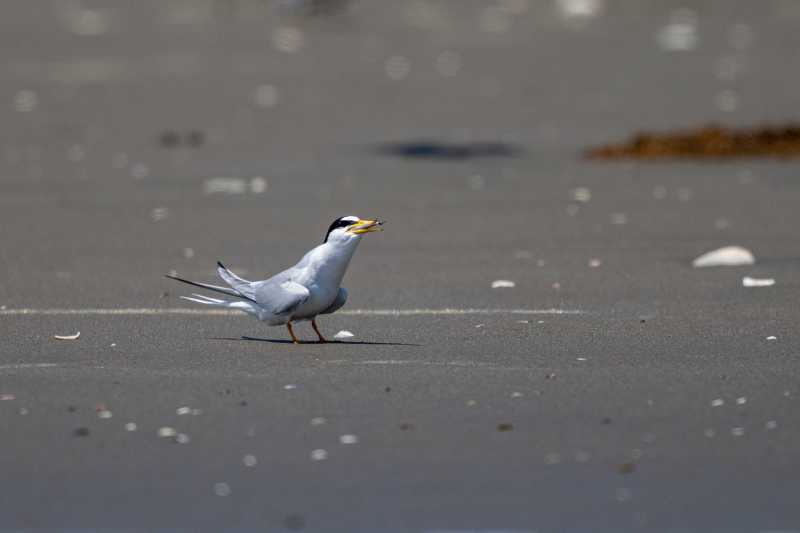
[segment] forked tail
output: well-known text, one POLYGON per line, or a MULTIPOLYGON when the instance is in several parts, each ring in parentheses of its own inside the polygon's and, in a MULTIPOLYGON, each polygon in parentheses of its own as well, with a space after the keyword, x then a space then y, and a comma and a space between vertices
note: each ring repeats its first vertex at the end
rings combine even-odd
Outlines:
MULTIPOLYGON (((192 281, 169 274, 165 277, 184 283, 237 298, 238 299, 246 300, 255 304, 255 292, 252 283, 237 276, 227 269, 220 263, 218 263, 218 275, 231 287, 225 287, 192 281)), ((212 298, 207 301, 199 302, 209 304, 216 300, 212 298)), ((219 301, 224 302, 224 300, 219 301)))
POLYGON ((168 274, 166 277, 184 283, 233 297, 235 300, 228 300, 216 298, 194 293, 191 297, 181 296, 181 298, 193 302, 212 306, 240 310, 258 316, 258 307, 254 299, 255 293, 250 287, 250 283, 235 275, 226 269, 220 263, 218 271, 223 279, 223 280, 232 285, 231 287, 225 287, 192 281, 168 274), (224 270, 225 275, 220 271, 224 270))
POLYGON ((251 301, 235 300, 235 301, 219 299, 193 293, 192 297, 182 296, 179 298, 194 302, 213 306, 239 310, 253 314, 257 314, 257 310, 251 301))

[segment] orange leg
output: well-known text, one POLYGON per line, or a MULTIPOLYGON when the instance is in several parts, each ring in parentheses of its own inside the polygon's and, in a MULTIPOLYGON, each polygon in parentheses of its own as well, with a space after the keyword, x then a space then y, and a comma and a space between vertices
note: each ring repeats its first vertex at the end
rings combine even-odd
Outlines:
POLYGON ((300 341, 298 340, 293 331, 292 325, 291 322, 287 322, 287 327, 291 337, 294 344, 299 344, 300 341))
POLYGON ((312 326, 319 338, 319 342, 323 343, 328 342, 323 336, 320 332, 316 323, 315 319, 312 319, 312 326))

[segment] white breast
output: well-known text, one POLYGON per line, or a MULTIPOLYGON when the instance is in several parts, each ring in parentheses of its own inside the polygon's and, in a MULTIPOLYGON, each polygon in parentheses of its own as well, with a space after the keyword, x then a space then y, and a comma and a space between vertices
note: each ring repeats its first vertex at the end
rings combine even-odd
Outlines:
POLYGON ((339 288, 360 239, 353 239, 347 242, 331 242, 325 243, 311 250, 300 264, 304 265, 292 276, 292 280, 308 288, 310 294, 309 299, 293 313, 293 319, 312 318, 328 308, 333 302, 338 294, 339 288))

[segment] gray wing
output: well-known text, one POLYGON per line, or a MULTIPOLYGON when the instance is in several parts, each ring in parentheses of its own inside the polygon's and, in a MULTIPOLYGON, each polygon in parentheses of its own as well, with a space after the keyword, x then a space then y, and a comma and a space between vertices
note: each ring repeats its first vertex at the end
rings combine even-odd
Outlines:
POLYGON ((266 310, 276 315, 290 314, 309 298, 310 294, 308 290, 303 286, 297 283, 287 279, 282 279, 282 276, 277 275, 266 281, 255 284, 255 300, 257 304, 266 310))
POLYGON ((254 291, 254 299, 260 306, 276 315, 290 314, 310 297, 308 289, 302 285, 293 281, 292 278, 299 274, 309 261, 309 252, 295 265, 279 273, 264 281, 256 282, 252 284, 254 291))
POLYGON ((328 308, 321 312, 321 314, 329 314, 334 312, 341 308, 346 302, 348 295, 348 291, 344 288, 340 287, 337 296, 332 304, 328 308))

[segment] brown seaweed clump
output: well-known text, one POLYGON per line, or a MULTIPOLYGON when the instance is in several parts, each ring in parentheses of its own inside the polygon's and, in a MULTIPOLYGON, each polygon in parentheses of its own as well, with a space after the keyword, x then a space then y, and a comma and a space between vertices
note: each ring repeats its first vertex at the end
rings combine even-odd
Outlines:
POLYGON ((637 134, 629 142, 618 144, 611 144, 588 149, 585 154, 589 159, 619 159, 720 158, 761 157, 783 158, 800 157, 800 124, 791 124, 777 127, 769 126, 753 128, 727 128, 712 124, 701 128, 674 132, 654 133, 645 132, 637 134))

